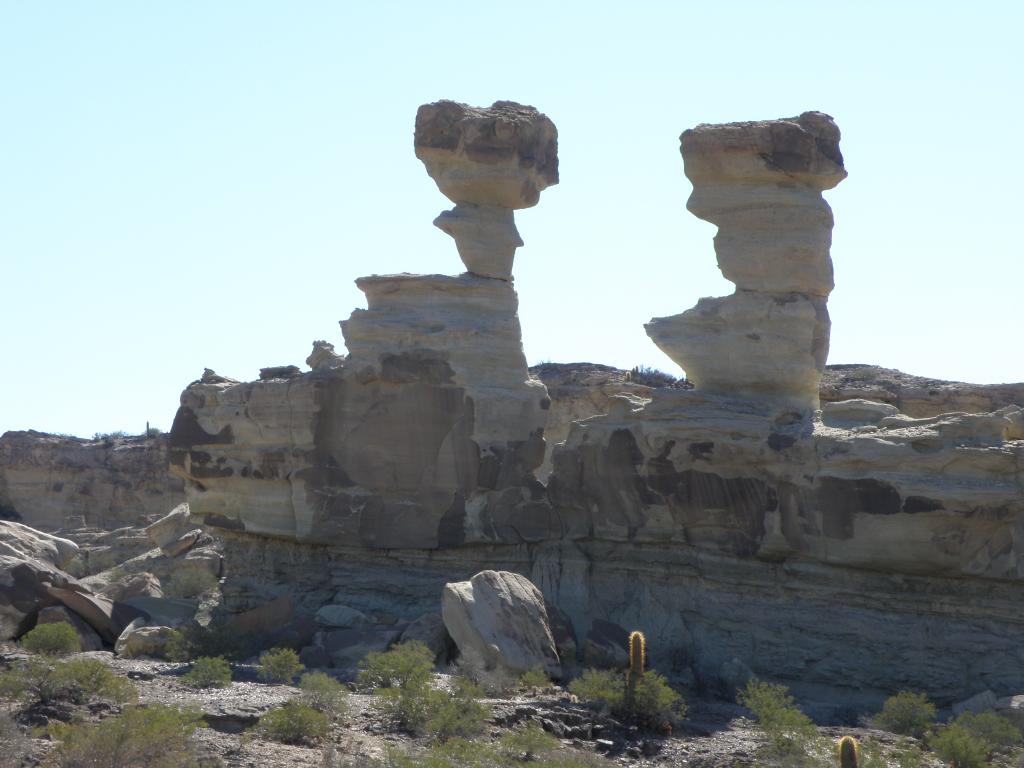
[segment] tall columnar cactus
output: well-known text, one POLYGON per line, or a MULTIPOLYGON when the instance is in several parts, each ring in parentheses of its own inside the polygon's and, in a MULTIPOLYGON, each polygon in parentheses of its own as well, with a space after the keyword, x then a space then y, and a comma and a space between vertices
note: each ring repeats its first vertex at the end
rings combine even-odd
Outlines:
POLYGON ((635 701, 635 695, 637 686, 644 673, 646 657, 646 639, 641 631, 633 631, 629 636, 629 669, 627 679, 626 702, 627 708, 632 709, 635 701))
POLYGON ((840 764, 840 768, 857 768, 859 764, 859 744, 855 738, 851 736, 843 736, 838 743, 838 749, 840 764))

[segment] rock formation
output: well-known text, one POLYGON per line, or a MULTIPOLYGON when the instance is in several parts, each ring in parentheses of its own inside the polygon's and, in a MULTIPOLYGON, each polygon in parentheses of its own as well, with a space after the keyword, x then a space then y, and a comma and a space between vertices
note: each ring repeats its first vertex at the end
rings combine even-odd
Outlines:
POLYGON ((736 292, 727 298, 702 298, 696 307, 678 316, 653 319, 647 326, 648 334, 663 351, 686 371, 688 379, 700 390, 718 394, 738 394, 774 399, 801 409, 817 408, 819 380, 827 357, 830 325, 826 303, 834 281, 829 253, 833 217, 821 194, 847 177, 839 147, 839 130, 829 116, 809 111, 796 118, 762 122, 700 125, 681 134, 681 146, 686 172, 694 187, 686 207, 694 214, 720 227, 714 245, 723 276, 736 284, 736 292))
POLYGON ((558 182, 557 132, 553 123, 534 108, 507 101, 496 102, 489 108, 475 108, 449 100, 421 106, 416 116, 415 133, 416 156, 421 159, 442 193, 456 204, 455 208, 440 215, 433 224, 455 239, 459 254, 470 273, 510 281, 515 250, 523 244, 514 223, 514 210, 536 205, 542 190, 558 182))
POLYGON ((532 474, 544 457, 543 431, 549 399, 542 383, 530 378, 521 341, 517 296, 509 278, 517 239, 511 211, 536 204, 541 190, 557 181, 556 131, 550 120, 532 108, 502 101, 485 110, 443 101, 421 107, 416 118, 415 150, 443 193, 456 202, 456 209, 439 218, 439 226, 451 233, 470 272, 459 276, 405 274, 365 277, 356 282, 367 298, 367 310, 356 310, 341 324, 349 355, 343 362, 326 341, 315 342, 308 375, 271 377, 245 384, 208 372, 184 392, 172 432, 172 467, 189 485, 192 514, 219 528, 319 543, 381 547, 442 547, 490 536, 495 526, 520 541, 512 515, 541 491, 532 474), (485 509, 492 511, 471 525, 462 524, 485 509))
POLYGON ((554 679, 561 678, 562 670, 542 594, 529 580, 519 574, 487 570, 477 574, 467 581, 450 583, 445 586, 442 599, 442 614, 445 626, 465 661, 488 670, 498 669, 515 677, 539 668, 554 679))
POLYGON ((133 524, 164 514, 185 500, 182 481, 168 473, 167 437, 113 437, 90 440, 29 431, 4 433, 0 438, 0 516, 21 521, 33 527, 49 530, 86 526, 109 528, 133 524))
MULTIPOLYGON (((845 177, 834 123, 816 112, 790 120, 699 127, 682 135, 686 171, 695 184, 690 210, 720 225, 716 245, 723 272, 738 285, 735 294, 649 326, 652 337, 685 367, 697 389, 600 384, 599 404, 580 406, 584 385, 560 394, 580 414, 553 452, 546 486, 534 474, 544 458, 544 416, 551 403, 541 381, 529 381, 520 341, 515 292, 493 263, 511 264, 508 229, 479 225, 470 239, 494 241, 497 263, 465 256, 471 273, 457 277, 401 275, 362 279, 369 305, 342 324, 350 355, 342 361, 324 341, 316 344, 307 374, 276 367, 258 381, 244 384, 209 372, 185 390, 172 433, 172 467, 186 482, 192 514, 224 537, 226 607, 237 612, 291 595, 296 613, 312 617, 325 605, 341 605, 374 619, 374 625, 322 630, 305 655, 344 664, 401 636, 408 623, 438 610, 444 586, 489 569, 526 575, 593 656, 613 657, 619 647, 608 627, 646 632, 652 664, 678 680, 725 692, 748 674, 785 681, 800 696, 838 695, 845 707, 871 706, 900 687, 924 690, 945 704, 989 688, 1001 697, 1024 688, 1020 603, 1024 590, 1024 414, 1020 407, 912 418, 859 392, 816 411, 828 337, 826 299, 832 286, 828 249, 832 218, 820 193, 845 177)), ((510 209, 534 201, 553 159, 510 139, 492 153, 478 136, 509 132, 469 108, 433 105, 421 112, 418 131, 416 148, 455 203, 510 209), (481 194, 480 178, 495 180, 491 198, 481 194)), ((537 123, 514 134, 528 143, 545 134, 537 123)))

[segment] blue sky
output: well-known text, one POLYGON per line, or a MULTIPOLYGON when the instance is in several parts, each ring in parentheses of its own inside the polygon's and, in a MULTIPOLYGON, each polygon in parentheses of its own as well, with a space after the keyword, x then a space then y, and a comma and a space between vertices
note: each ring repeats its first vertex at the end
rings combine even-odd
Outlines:
POLYGON ((748 2, 518 3, 174 2, 0 2, 0 325, 3 329, 0 428, 82 433, 170 426, 180 391, 205 368, 251 380, 262 366, 303 362, 315 338, 342 345, 338 321, 366 303, 352 281, 360 275, 391 272, 456 273, 463 270, 452 241, 430 222, 449 206, 412 152, 416 107, 445 97, 478 105, 505 98, 537 106, 559 127, 562 182, 516 218, 524 241, 514 267, 528 361, 595 361, 626 367, 641 363, 679 372, 645 336, 643 322, 690 308, 702 296, 732 292, 715 265, 712 226, 690 215, 677 136, 696 123, 781 117, 816 108, 836 117, 850 177, 826 196, 835 211, 832 362, 871 362, 923 375, 981 382, 1024 381, 1020 336, 1024 278, 1020 238, 1024 61, 1018 40, 1024 14, 1017 3, 748 2))

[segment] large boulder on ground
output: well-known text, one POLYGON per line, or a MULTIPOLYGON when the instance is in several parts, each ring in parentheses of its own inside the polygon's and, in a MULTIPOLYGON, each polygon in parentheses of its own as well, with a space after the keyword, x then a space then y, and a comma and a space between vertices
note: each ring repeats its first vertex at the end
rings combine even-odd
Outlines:
POLYGON ((143 657, 163 658, 168 641, 175 636, 176 632, 173 628, 164 626, 141 626, 134 621, 120 635, 115 645, 115 651, 118 656, 129 658, 143 657))
POLYGON ((446 627, 466 661, 481 663, 487 669, 501 669, 517 675, 538 667, 554 678, 561 678, 562 670, 551 631, 542 592, 526 578, 516 573, 486 570, 477 574, 468 581, 445 584, 442 600, 442 615, 446 627))
POLYGON ((48 606, 41 610, 37 618, 37 625, 56 623, 68 623, 78 634, 82 651, 97 651, 103 649, 103 641, 93 628, 75 613, 63 606, 48 606))
POLYGON ((145 532, 156 547, 162 548, 175 541, 196 527, 190 516, 189 505, 185 503, 177 506, 168 514, 147 527, 145 532))
POLYGON ((163 590, 160 580, 154 575, 147 572, 129 575, 122 580, 110 582, 100 590, 99 594, 112 600, 123 601, 140 597, 153 597, 158 598, 163 597, 163 590))
POLYGON ((316 622, 322 626, 334 628, 355 628, 374 623, 367 615, 358 610, 342 604, 329 604, 320 608, 316 614, 316 622))

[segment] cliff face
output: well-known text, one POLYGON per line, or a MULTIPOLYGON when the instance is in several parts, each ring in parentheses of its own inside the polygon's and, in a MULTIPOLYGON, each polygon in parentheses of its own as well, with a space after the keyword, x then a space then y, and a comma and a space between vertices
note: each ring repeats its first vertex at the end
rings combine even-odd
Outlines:
POLYGON ((124 437, 90 440, 27 431, 6 433, 0 436, 0 514, 33 527, 48 530, 84 526, 110 528, 134 524, 163 515, 185 499, 182 481, 170 475, 168 469, 168 437, 124 437))
POLYGON ((402 275, 362 279, 369 305, 341 325, 350 353, 345 359, 318 341, 308 362, 314 370, 266 369, 260 382, 240 383, 209 373, 186 389, 171 436, 171 466, 186 482, 191 510, 225 535, 228 604, 239 609, 288 592, 309 613, 331 600, 408 619, 437 607, 444 582, 466 578, 482 568, 516 570, 530 577, 583 634, 596 618, 644 630, 657 667, 713 688, 737 659, 762 677, 785 680, 806 696, 841 690, 846 703, 868 703, 899 688, 923 689, 943 701, 989 688, 1004 694, 1024 686, 1024 656, 1017 641, 1024 626, 1024 411, 1011 405, 986 413, 912 418, 886 402, 817 400, 828 337, 831 214, 820 193, 845 177, 837 127, 819 112, 780 121, 704 126, 682 135, 683 158, 695 189, 690 209, 721 226, 715 246, 724 272, 738 285, 735 295, 648 325, 650 335, 689 369, 695 388, 644 386, 604 369, 527 371, 522 351, 508 248, 512 206, 537 202, 533 192, 551 182, 553 128, 518 105, 487 110, 431 105, 417 119, 417 151, 457 209, 439 218, 471 271, 458 277, 402 275))

